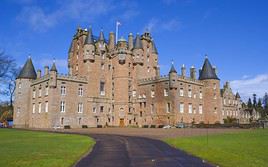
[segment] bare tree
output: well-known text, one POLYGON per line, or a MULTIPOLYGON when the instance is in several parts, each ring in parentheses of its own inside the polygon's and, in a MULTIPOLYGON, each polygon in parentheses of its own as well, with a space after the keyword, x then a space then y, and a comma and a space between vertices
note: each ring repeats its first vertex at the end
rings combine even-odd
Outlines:
POLYGON ((10 71, 11 65, 13 62, 14 64, 14 60, 5 54, 4 51, 0 51, 0 80, 3 80, 8 74, 9 69, 10 71))

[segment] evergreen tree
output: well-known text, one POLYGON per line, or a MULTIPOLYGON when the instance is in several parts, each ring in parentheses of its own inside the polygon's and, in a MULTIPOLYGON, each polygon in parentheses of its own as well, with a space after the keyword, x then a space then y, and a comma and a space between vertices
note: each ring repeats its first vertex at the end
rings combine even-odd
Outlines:
POLYGON ((263 98, 263 107, 264 113, 266 116, 267 118, 268 114, 268 93, 266 92, 263 98))
POLYGON ((255 94, 253 94, 253 108, 256 109, 257 107, 257 95, 255 94))
POLYGON ((250 113, 251 116, 252 114, 253 109, 253 105, 251 99, 252 98, 249 98, 247 103, 247 107, 250 113))
POLYGON ((263 109, 261 97, 260 99, 259 97, 256 109, 257 113, 258 111, 261 116, 261 118, 264 118, 265 116, 264 110, 263 109))

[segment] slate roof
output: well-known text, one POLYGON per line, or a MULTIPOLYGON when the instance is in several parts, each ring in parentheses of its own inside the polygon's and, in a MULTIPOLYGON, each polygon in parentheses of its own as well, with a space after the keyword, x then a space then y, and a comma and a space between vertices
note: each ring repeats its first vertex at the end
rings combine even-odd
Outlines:
POLYGON ((177 72, 173 64, 172 64, 171 68, 169 72, 170 73, 177 73, 177 72))
POLYGON ((135 39, 134 48, 135 49, 142 49, 142 43, 140 37, 140 36, 141 35, 137 34, 135 39))
POLYGON ((214 71, 212 66, 208 59, 209 58, 206 58, 201 71, 200 73, 199 80, 211 79, 215 79, 219 80, 219 79, 216 74, 215 71, 214 71))
POLYGON ((17 78, 32 79, 36 79, 37 77, 37 75, 31 59, 30 57, 29 57, 21 70, 17 78))
POLYGON ((158 54, 158 53, 157 49, 153 40, 152 41, 152 53, 154 53, 158 54))
POLYGON ((57 72, 57 69, 54 61, 53 64, 50 70, 50 71, 54 71, 57 72))
POLYGON ((92 32, 92 28, 89 28, 88 34, 85 40, 85 44, 94 44, 94 41, 92 32))

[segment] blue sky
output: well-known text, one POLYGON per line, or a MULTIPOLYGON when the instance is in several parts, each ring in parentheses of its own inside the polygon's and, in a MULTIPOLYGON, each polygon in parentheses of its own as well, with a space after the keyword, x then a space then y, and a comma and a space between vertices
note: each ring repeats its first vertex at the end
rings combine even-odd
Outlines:
POLYGON ((0 3, 0 16, 1 20, 0 29, 0 48, 17 60, 18 65, 22 66, 30 53, 34 62, 36 69, 41 68, 45 65, 52 63, 53 58, 55 58, 60 72, 67 73, 67 53, 70 42, 78 26, 85 28, 92 26, 94 35, 98 35, 101 29, 103 29, 107 38, 109 31, 115 31, 115 23, 118 19, 122 24, 120 28, 120 35, 126 38, 129 32, 142 34, 146 28, 150 30, 154 39, 159 52, 159 63, 161 67, 161 73, 166 74, 170 67, 170 62, 173 59, 178 72, 181 65, 185 64, 189 71, 190 66, 201 67, 204 60, 204 55, 207 54, 212 64, 217 66, 219 76, 222 84, 226 81, 231 81, 233 91, 238 91, 245 99, 253 93, 263 96, 264 92, 268 90, 268 1, 264 0, 253 1, 245 0, 172 0, 147 1, 93 0, 67 0, 63 1, 59 0, 44 1, 24 0, 2 0, 0 3))

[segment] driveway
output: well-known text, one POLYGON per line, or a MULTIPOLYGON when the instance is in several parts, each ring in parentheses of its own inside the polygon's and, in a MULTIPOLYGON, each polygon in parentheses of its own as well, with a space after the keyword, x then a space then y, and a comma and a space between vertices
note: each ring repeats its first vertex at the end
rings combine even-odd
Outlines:
POLYGON ((82 159, 76 165, 76 167, 207 167, 213 166, 202 162, 202 160, 187 154, 179 150, 173 148, 163 142, 162 141, 143 137, 128 136, 100 134, 89 134, 96 140, 96 144, 93 149, 92 152, 82 159))

